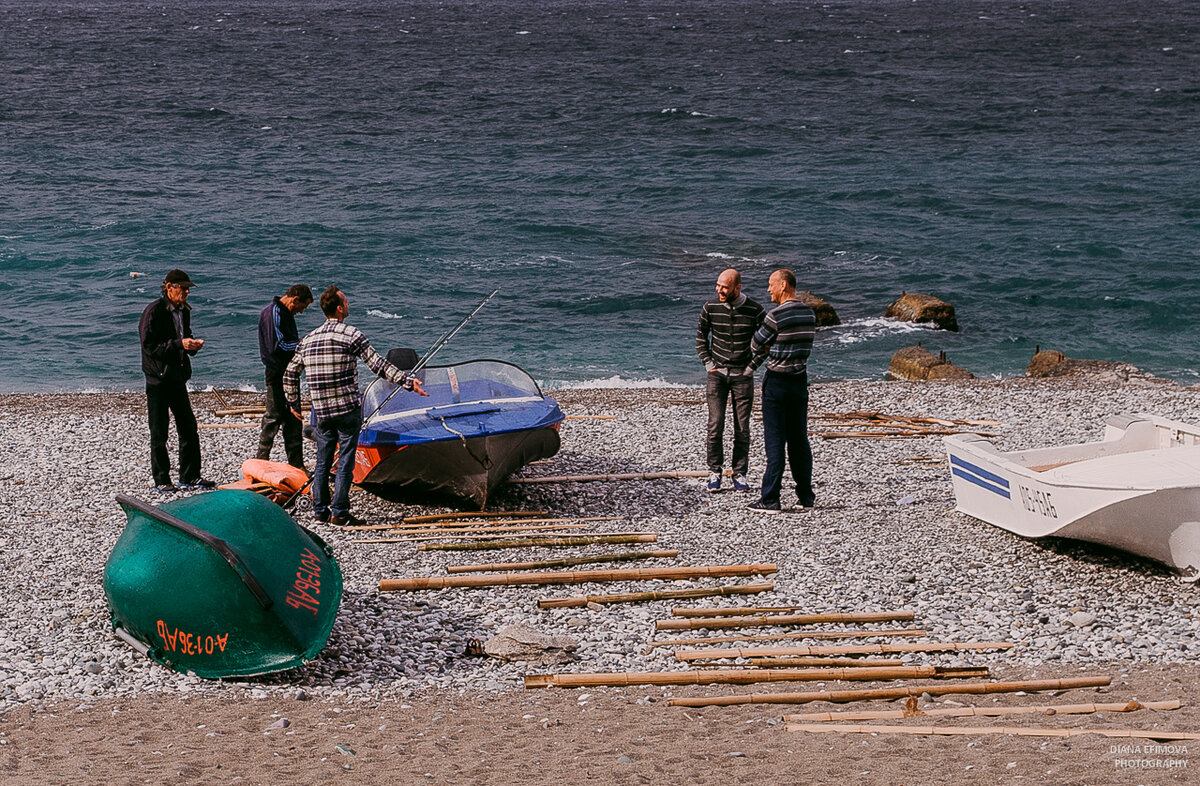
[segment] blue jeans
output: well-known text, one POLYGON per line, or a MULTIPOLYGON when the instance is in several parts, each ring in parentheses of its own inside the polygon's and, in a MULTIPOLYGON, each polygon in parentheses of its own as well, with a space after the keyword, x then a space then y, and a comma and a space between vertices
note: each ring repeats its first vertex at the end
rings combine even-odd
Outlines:
POLYGON ((314 512, 319 516, 329 515, 344 517, 349 516, 349 492, 354 470, 357 445, 362 419, 361 411, 356 411, 318 421, 315 427, 316 445, 316 456, 314 469, 313 496, 314 512), (332 502, 330 501, 329 476, 335 448, 339 454, 332 502))
POLYGON ((812 483, 812 455, 807 433, 808 387, 806 373, 794 374, 781 374, 768 371, 764 378, 762 390, 762 407, 766 465, 762 482, 761 503, 773 506, 779 504, 784 469, 785 455, 795 482, 798 501, 803 505, 811 506, 815 499, 812 483))

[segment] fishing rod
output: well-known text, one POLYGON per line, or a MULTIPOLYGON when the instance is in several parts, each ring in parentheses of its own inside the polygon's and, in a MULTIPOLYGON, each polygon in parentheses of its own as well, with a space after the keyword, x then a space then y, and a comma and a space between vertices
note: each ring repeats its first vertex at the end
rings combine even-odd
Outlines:
MULTIPOLYGON (((419 360, 415 366, 406 373, 414 375, 425 367, 432 358, 500 291, 498 287, 488 295, 465 317, 455 326, 440 337, 426 352, 419 360)), ((375 407, 371 414, 362 420, 364 427, 391 399, 402 387, 397 385, 380 404, 375 407)))
MULTIPOLYGON (((443 348, 499 291, 498 287, 475 306, 473 310, 456 325, 442 335, 407 373, 413 375, 425 367, 433 356, 443 348)), ((401 385, 397 385, 370 414, 361 421, 360 431, 391 399, 398 392, 403 389, 401 385)), ((307 491, 313 482, 314 478, 310 477, 303 486, 292 495, 282 506, 286 510, 307 491)))

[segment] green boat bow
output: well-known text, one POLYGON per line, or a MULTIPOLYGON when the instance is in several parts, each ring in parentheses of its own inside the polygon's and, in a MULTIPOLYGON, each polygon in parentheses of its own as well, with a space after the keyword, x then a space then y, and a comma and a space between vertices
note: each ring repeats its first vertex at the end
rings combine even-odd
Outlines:
POLYGON ((342 574, 331 550, 319 537, 300 526, 277 505, 250 491, 220 490, 154 506, 128 495, 117 495, 128 521, 105 566, 103 584, 117 634, 153 659, 172 669, 208 678, 258 675, 294 668, 315 657, 324 648, 336 617, 342 592, 342 574))

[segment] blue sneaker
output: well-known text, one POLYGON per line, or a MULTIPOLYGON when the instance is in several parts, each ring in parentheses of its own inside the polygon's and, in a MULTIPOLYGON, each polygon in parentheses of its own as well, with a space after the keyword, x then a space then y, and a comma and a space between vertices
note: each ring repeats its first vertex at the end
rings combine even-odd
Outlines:
POLYGON ((745 475, 735 473, 732 477, 733 486, 735 491, 742 492, 749 491, 750 487, 749 482, 745 475))
POLYGON ((710 473, 708 477, 707 486, 707 491, 711 493, 720 491, 722 483, 721 473, 710 473))

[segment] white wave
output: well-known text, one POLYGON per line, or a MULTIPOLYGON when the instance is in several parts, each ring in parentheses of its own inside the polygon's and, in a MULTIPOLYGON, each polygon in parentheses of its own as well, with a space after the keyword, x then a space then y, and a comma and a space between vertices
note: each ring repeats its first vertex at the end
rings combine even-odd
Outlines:
POLYGON ((838 326, 826 330, 834 334, 833 339, 838 344, 851 344, 860 343, 884 336, 907 334, 921 332, 931 332, 937 329, 930 325, 926 325, 907 322, 881 317, 876 317, 846 322, 838 326))
POLYGON ((383 319, 404 319, 403 315, 394 314, 375 309, 370 309, 366 312, 367 315, 383 319))
POLYGON ((523 31, 518 31, 514 34, 519 35, 530 35, 532 31, 525 30, 521 30, 523 31))
POLYGON ((662 378, 642 379, 627 379, 617 375, 604 379, 597 379, 571 382, 563 381, 548 381, 543 385, 548 389, 631 389, 654 388, 690 389, 699 389, 703 386, 671 382, 662 378))

